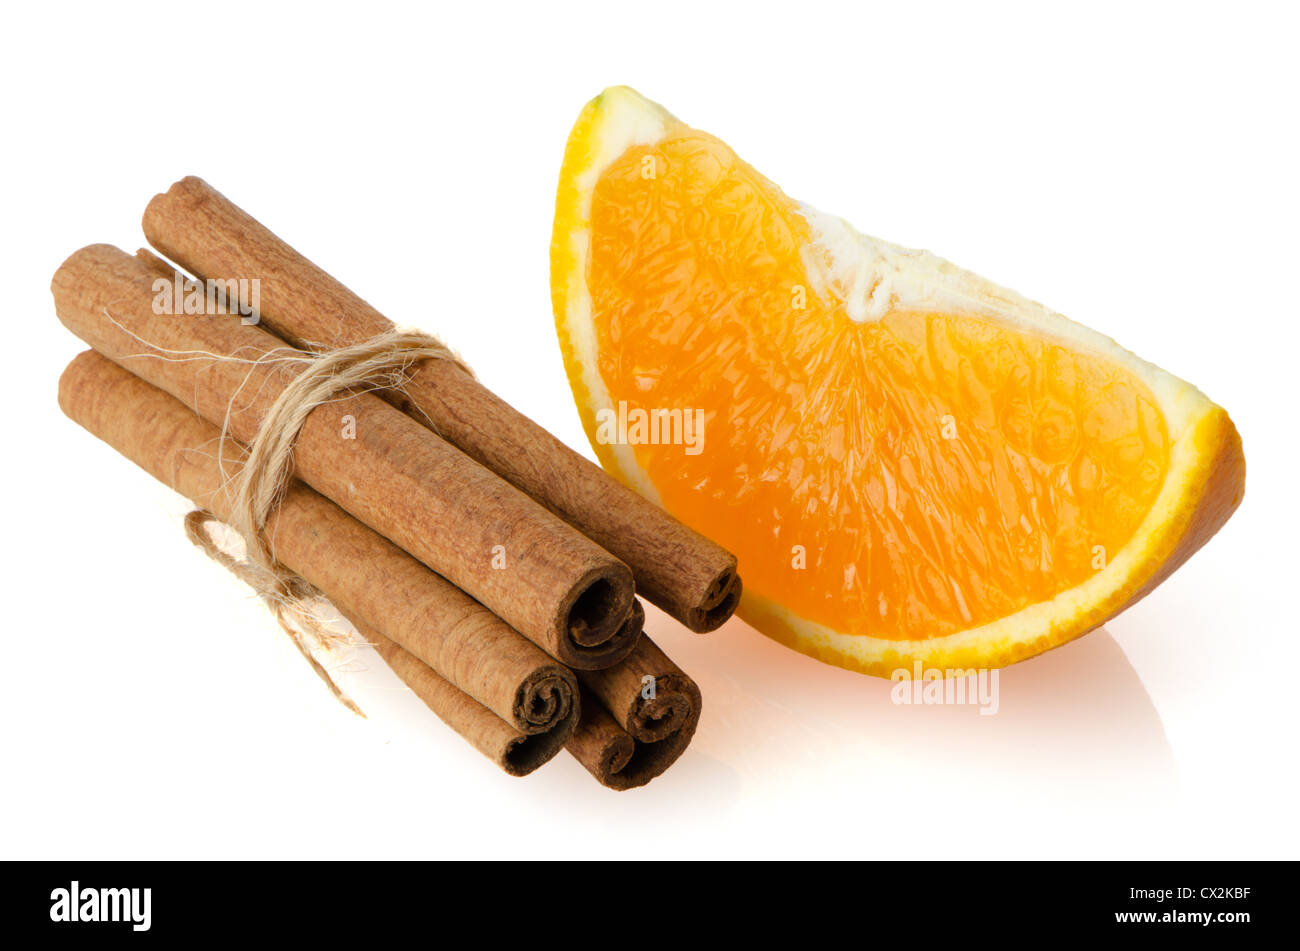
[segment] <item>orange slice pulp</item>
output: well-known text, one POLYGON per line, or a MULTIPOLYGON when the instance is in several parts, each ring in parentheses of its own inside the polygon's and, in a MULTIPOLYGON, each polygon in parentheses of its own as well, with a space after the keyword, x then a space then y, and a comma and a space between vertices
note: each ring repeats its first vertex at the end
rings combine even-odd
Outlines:
POLYGON ((713 136, 693 129, 627 88, 613 88, 588 104, 570 137, 560 182, 552 255, 553 303, 566 366, 585 428, 604 467, 687 523, 737 553, 746 586, 740 614, 769 636, 830 663, 883 676, 914 666, 967 669, 1008 664, 1090 631, 1152 588, 1216 531, 1242 498, 1245 470, 1238 436, 1225 412, 1188 384, 1128 353, 1109 339, 929 254, 859 235, 845 222, 792 200, 713 136))

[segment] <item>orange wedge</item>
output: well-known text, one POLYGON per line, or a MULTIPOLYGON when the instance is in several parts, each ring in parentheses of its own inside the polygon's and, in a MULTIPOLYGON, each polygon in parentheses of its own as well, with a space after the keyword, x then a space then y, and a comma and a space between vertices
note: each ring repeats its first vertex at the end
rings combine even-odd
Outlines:
POLYGON ((1095 628, 1153 589, 1224 524, 1244 495, 1244 461, 1239 437, 1227 413, 1192 386, 1124 350, 1113 340, 932 255, 882 242, 787 196, 717 138, 689 127, 627 87, 615 87, 588 103, 570 134, 559 184, 552 250, 553 302, 566 368, 586 431, 606 470, 738 554, 746 591, 739 613, 760 632, 828 663, 885 677, 920 666, 948 672, 1002 666, 1050 649, 1095 628))

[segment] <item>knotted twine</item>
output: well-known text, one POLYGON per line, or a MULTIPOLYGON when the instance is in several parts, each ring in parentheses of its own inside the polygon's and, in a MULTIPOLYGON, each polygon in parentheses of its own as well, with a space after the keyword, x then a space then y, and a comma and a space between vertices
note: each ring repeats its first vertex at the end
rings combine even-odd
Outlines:
MULTIPOLYGON (((184 524, 187 537, 205 553, 251 587, 267 605, 291 641, 336 698, 357 715, 365 715, 314 655, 313 648, 330 653, 352 640, 323 619, 313 607, 326 599, 313 585, 275 560, 273 543, 266 536, 266 527, 288 488, 295 440, 313 409, 327 402, 369 390, 401 391, 415 365, 426 359, 447 359, 472 376, 472 370, 440 340, 423 332, 392 330, 352 346, 320 352, 293 351, 293 360, 305 366, 275 399, 248 448, 241 470, 224 489, 231 497, 231 518, 227 526, 245 541, 245 554, 240 558, 221 547, 209 529, 222 523, 213 513, 199 508, 187 514, 184 524)), ((283 361, 283 351, 272 351, 251 362, 283 361)), ((222 423, 222 445, 227 441, 227 421, 222 423)))

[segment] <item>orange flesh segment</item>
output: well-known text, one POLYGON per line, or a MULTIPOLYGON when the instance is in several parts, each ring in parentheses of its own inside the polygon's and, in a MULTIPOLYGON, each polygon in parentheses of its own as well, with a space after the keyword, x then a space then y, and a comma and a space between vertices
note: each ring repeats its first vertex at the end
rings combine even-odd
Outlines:
POLYGON ((692 130, 624 153, 600 178, 593 193, 589 274, 601 377, 615 406, 624 400, 629 410, 703 410, 703 451, 689 455, 681 445, 633 445, 634 455, 670 512, 741 556, 746 586, 799 616, 843 633, 919 641, 958 632, 1001 618, 1084 582, 1124 548, 1157 496, 1169 465, 1169 440, 1163 417, 1147 385, 1113 362, 971 315, 891 311, 879 322, 854 322, 839 302, 814 294, 800 254, 812 232, 795 203, 712 136, 692 130))

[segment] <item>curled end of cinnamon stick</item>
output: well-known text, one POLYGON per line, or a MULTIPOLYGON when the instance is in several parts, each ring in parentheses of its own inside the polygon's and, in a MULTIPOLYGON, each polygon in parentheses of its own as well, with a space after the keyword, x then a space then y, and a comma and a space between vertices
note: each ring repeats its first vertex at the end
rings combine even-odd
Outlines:
POLYGON ((733 615, 739 604, 742 592, 742 581, 734 565, 718 574, 698 606, 689 610, 684 622, 689 629, 697 633, 708 633, 720 627, 733 615))
POLYGON ((574 719, 575 724, 578 704, 578 687, 576 679, 571 671, 559 665, 552 665, 531 672, 519 686, 516 692, 514 707, 514 724, 527 736, 555 729, 566 720, 574 719))
POLYGON ((496 758, 497 765, 509 775, 517 777, 526 776, 555 757, 565 743, 558 731, 528 735, 519 735, 507 741, 503 750, 496 758))
POLYGON ((645 623, 645 610, 632 593, 630 571, 625 579, 620 576, 608 577, 608 573, 594 574, 592 582, 582 587, 566 607, 569 635, 564 653, 559 659, 576 670, 602 669, 619 663, 635 649, 645 623), (599 640, 594 637, 595 631, 608 630, 599 640))
POLYGON ((554 721, 550 729, 526 735, 444 679, 427 665, 373 628, 356 618, 349 618, 378 654, 421 700, 441 719, 510 776, 525 776, 553 758, 572 737, 581 719, 582 711, 578 692, 572 693, 563 717, 554 721))
POLYGON ((629 733, 641 743, 657 743, 689 726, 693 733, 692 719, 698 721, 702 698, 697 685, 686 674, 670 672, 654 677, 654 690, 638 692, 629 708, 624 721, 629 733))
POLYGON ((594 569, 575 590, 563 606, 565 629, 573 642, 582 647, 596 647, 611 638, 623 624, 631 605, 632 581, 630 571, 618 570, 621 566, 616 565, 602 569, 594 569))
POLYGON ((633 774, 626 771, 636 752, 636 743, 600 706, 595 697, 588 695, 584 707, 584 715, 578 729, 565 747, 602 785, 619 790, 645 784, 651 777, 636 776, 641 781, 633 782, 633 774))

